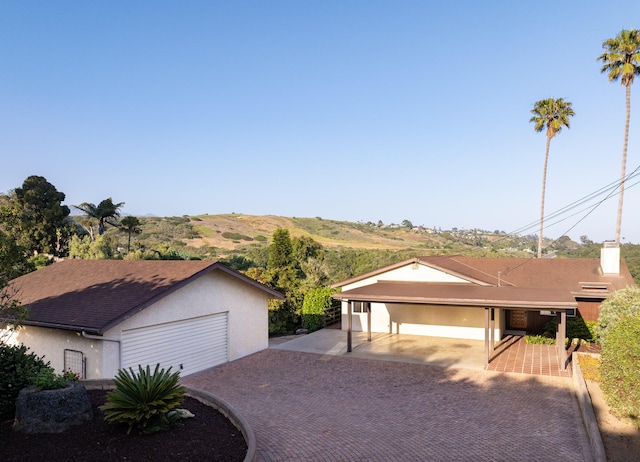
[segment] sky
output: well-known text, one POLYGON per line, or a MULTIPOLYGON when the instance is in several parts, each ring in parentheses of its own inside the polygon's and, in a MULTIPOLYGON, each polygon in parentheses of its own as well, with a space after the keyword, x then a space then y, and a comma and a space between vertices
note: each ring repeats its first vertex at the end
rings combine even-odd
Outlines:
MULTIPOLYGON (((0 193, 10 192, 31 175, 43 176, 66 196, 64 204, 97 203, 106 198, 125 203, 122 214, 168 216, 232 213, 310 217, 391 224, 406 220, 429 227, 513 231, 537 235, 546 134, 535 132, 529 120, 535 101, 552 97, 572 101, 575 117, 551 142, 545 204, 547 216, 620 179, 625 109, 625 88, 600 73, 602 42, 624 29, 640 28, 640 3, 636 0, 527 2, 326 0, 321 1, 139 1, 133 2, 39 1, 17 2, 0 0, 0 193)), ((555 238, 567 234, 576 241, 584 235, 597 242, 614 239, 617 197, 600 195, 586 205, 602 203, 589 214, 584 205, 545 223, 545 236, 555 238)), ((640 188, 630 181, 623 197, 622 242, 640 243, 640 188)), ((640 81, 632 89, 627 174, 640 167, 640 81)))

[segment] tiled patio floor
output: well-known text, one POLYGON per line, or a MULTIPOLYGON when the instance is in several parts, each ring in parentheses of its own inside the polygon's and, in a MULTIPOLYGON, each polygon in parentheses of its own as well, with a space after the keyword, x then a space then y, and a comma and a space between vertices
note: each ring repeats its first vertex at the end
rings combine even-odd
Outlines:
POLYGON ((497 347, 486 369, 491 371, 504 372, 510 372, 561 377, 571 377, 571 366, 569 363, 565 371, 561 370, 556 345, 547 345, 527 344, 524 337, 518 336, 507 336, 497 347))

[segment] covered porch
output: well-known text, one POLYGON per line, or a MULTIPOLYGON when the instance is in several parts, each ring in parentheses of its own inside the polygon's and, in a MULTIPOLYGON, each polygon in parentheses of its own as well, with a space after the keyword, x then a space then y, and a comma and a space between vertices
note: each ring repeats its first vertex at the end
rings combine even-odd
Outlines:
MULTIPOLYGON (((577 308, 577 303, 569 291, 553 289, 538 289, 511 287, 482 286, 469 284, 440 284, 436 283, 384 281, 356 288, 336 294, 333 296, 347 305, 347 324, 346 333, 347 353, 352 352, 353 316, 355 303, 361 303, 361 307, 366 307, 367 328, 365 329, 368 343, 372 341, 371 321, 372 315, 371 303, 433 307, 444 310, 454 310, 456 306, 483 310, 484 327, 483 358, 485 368, 490 369, 490 363, 503 355, 505 344, 495 337, 496 328, 495 324, 496 310, 538 311, 543 310, 555 311, 557 322, 555 354, 554 360, 559 371, 565 371, 567 366, 565 345, 566 331, 566 310, 577 308)), ((538 349, 530 347, 529 356, 533 355, 538 349)), ((525 347, 523 355, 528 352, 525 347)), ((524 362, 530 360, 523 357, 524 362)))

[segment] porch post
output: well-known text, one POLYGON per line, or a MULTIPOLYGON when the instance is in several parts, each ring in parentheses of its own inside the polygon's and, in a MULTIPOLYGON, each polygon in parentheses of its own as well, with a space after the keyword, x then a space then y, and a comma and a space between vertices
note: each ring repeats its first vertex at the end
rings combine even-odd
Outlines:
POLYGON ((556 342, 558 350, 558 354, 560 365, 560 370, 566 370, 566 351, 565 347, 566 329, 566 313, 564 310, 556 313, 557 326, 556 337, 556 342))
POLYGON ((371 336, 371 316, 372 318, 371 311, 371 303, 367 301, 366 307, 367 305, 367 338, 368 342, 371 342, 372 337, 371 336))
POLYGON ((348 300, 347 303, 348 303, 347 318, 348 320, 347 325, 347 352, 351 352, 352 350, 352 301, 348 300))
POLYGON ((490 310, 490 349, 491 353, 493 353, 495 349, 495 308, 492 307, 490 310))
POLYGON ((490 317, 489 308, 485 307, 484 311, 485 313, 485 365, 489 365, 489 333, 490 317))

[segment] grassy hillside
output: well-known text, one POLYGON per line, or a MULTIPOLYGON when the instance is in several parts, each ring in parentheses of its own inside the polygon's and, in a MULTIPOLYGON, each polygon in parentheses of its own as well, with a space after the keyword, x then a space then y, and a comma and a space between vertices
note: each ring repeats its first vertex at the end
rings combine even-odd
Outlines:
MULTIPOLYGON (((484 255, 491 254, 529 256, 531 248, 536 244, 534 237, 513 236, 477 230, 452 230, 444 231, 416 227, 410 228, 397 225, 379 226, 372 223, 358 223, 325 219, 319 217, 311 218, 225 214, 175 217, 140 217, 142 233, 132 237, 132 242, 153 248, 158 245, 169 245, 193 256, 204 258, 226 258, 244 254, 267 246, 274 231, 278 228, 288 229, 292 237, 308 237, 319 243, 327 250, 349 249, 394 252, 412 252, 417 255, 461 253, 471 255, 484 255)), ((119 242, 119 246, 126 246, 127 234, 111 227, 107 233, 119 242)))

